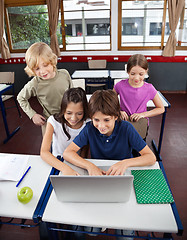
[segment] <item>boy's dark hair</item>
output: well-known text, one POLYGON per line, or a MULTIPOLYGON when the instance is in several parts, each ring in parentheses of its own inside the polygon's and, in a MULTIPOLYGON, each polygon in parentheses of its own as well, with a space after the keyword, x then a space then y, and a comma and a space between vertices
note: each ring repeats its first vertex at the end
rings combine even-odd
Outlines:
POLYGON ((118 117, 118 121, 122 120, 121 119, 120 105, 119 102, 117 94, 112 90, 110 89, 108 90, 98 90, 94 92, 90 99, 89 104, 90 117, 91 119, 96 112, 100 112, 104 114, 105 115, 118 117))
POLYGON ((64 114, 66 110, 67 106, 70 102, 77 103, 82 102, 84 114, 82 119, 83 121, 87 119, 88 117, 88 104, 85 91, 82 88, 78 87, 76 88, 71 88, 66 91, 65 92, 62 99, 61 106, 61 110, 59 114, 55 114, 54 117, 58 122, 62 123, 62 126, 65 133, 69 140, 71 137, 67 130, 65 126, 65 122, 67 125, 67 122, 65 118, 64 119, 64 114))
POLYGON ((127 73, 129 73, 131 69, 135 66, 139 66, 145 70, 148 70, 148 64, 147 60, 144 55, 140 54, 134 54, 136 55, 132 55, 129 59, 127 63, 127 73))

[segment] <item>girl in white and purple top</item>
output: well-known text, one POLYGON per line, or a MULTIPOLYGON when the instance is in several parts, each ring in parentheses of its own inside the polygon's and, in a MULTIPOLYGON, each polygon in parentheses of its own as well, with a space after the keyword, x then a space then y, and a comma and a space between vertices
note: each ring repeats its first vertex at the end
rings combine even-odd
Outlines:
POLYGON ((164 112, 164 107, 162 102, 156 90, 153 85, 144 81, 145 76, 148 71, 148 64, 147 60, 144 56, 140 54, 136 54, 131 56, 128 61, 127 66, 127 72, 129 75, 129 79, 122 80, 115 85, 113 90, 120 96, 120 101, 121 113, 124 120, 129 120, 133 122, 138 121, 142 118, 147 118, 155 116, 160 114, 164 112), (147 111, 147 101, 152 100, 155 106, 155 108, 151 110, 147 111))

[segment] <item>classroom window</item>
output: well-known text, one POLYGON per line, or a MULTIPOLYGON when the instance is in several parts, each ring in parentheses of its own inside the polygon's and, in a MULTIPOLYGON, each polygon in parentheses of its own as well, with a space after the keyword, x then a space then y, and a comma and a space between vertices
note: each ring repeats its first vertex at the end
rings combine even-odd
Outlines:
MULTIPOLYGON (((60 6, 59 19, 57 29, 57 37, 61 51, 70 50, 110 50, 111 43, 110 30, 110 0, 102 0, 104 1, 96 0, 92 1, 70 0, 66 1, 64 0, 60 0, 60 6)), ((5 0, 6 24, 6 35, 8 44, 11 52, 25 52, 26 50, 32 43, 40 41, 50 44, 50 38, 48 18, 48 9, 45 0, 23 0, 19 2, 9 0, 5 0)))
POLYGON ((77 24, 75 25, 76 29, 76 36, 82 36, 82 25, 81 24, 77 24))
MULTIPOLYGON (((59 20, 57 28, 57 37, 61 51, 86 50, 110 50, 111 48, 111 0, 90 0, 86 1, 78 0, 60 0, 61 6, 59 16, 59 20)), ((167 0, 147 0, 143 1, 131 0, 115 0, 119 7, 118 16, 118 37, 118 50, 125 50, 148 49, 163 49, 168 39, 170 33, 167 0)), ((48 19, 48 13, 46 0, 23 0, 19 1, 9 0, 5 0, 5 14, 6 38, 11 52, 25 52, 28 47, 33 43, 39 41, 43 41, 50 45, 50 39, 48 19)), ((187 0, 185 0, 185 4, 184 19, 180 19, 176 31, 177 45, 177 49, 187 50, 187 0)))
MULTIPOLYGON (((163 49, 167 41, 170 34, 169 20, 168 11, 168 0, 147 0, 143 1, 129 0, 118 0, 118 37, 118 50, 158 49, 163 49)), ((186 49, 187 43, 187 0, 185 0, 185 4, 184 19, 180 20, 176 30, 176 34, 177 40, 181 38, 181 41, 177 41, 177 49, 186 49)))
POLYGON ((110 33, 110 24, 105 23, 101 23, 97 24, 99 23, 95 24, 97 23, 93 24, 93 23, 91 24, 87 24, 87 35, 94 36, 105 35, 109 35, 110 33))
POLYGON ((111 41, 110 32, 110 0, 106 0, 100 1, 101 0, 88 1, 84 1, 70 0, 68 1, 63 1, 63 5, 64 21, 67 25, 70 24, 72 25, 72 35, 64 35, 65 39, 64 41, 66 44, 65 49, 68 50, 110 50, 111 41))
POLYGON ((146 48, 159 49, 161 48, 161 43, 162 27, 160 26, 160 22, 162 26, 162 21, 164 9, 164 0, 158 1, 135 1, 119 0, 121 14, 119 14, 119 18, 121 15, 121 19, 119 19, 119 33, 118 35, 120 39, 119 44, 119 48, 124 50, 129 48, 140 49, 146 48))
POLYGON ((178 40, 177 45, 179 46, 178 49, 180 48, 186 50, 187 48, 187 0, 185 0, 185 7, 184 11, 183 15, 184 13, 184 18, 182 19, 180 18, 176 31, 176 35, 178 40))
MULTIPOLYGON (((150 23, 150 35, 161 35, 162 31, 162 25, 161 21, 160 23, 156 22, 158 23, 152 23, 154 22, 150 23)), ((166 35, 169 35, 170 33, 169 23, 166 23, 165 32, 166 35)))
POLYGON ((68 36, 72 36, 72 25, 70 24, 65 24, 65 34, 68 36))
POLYGON ((8 7, 7 10, 7 16, 9 25, 6 26, 9 28, 8 34, 9 32, 9 40, 10 38, 9 44, 11 49, 13 50, 22 49, 26 49, 32 44, 36 42, 41 41, 46 42, 48 45, 50 42, 49 27, 48 23, 48 19, 47 6, 45 5, 37 5, 33 6, 28 6, 8 7))
POLYGON ((142 35, 143 33, 143 18, 123 18, 122 21, 122 35, 142 35))

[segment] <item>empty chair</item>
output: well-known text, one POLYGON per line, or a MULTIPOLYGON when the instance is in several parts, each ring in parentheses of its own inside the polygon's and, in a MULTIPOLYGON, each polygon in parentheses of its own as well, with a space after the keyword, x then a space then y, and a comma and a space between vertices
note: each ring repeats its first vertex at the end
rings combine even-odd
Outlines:
POLYGON ((85 79, 72 79, 73 85, 75 87, 80 87, 85 90, 85 79))
POLYGON ((124 79, 114 79, 114 85, 120 81, 124 79))
POLYGON ((21 113, 19 109, 17 101, 15 96, 14 87, 14 81, 15 79, 14 72, 0 72, 0 84, 3 84, 12 85, 12 90, 13 96, 15 103, 16 106, 20 117, 21 117, 21 113))
MULTIPOLYGON (((108 79, 100 79, 96 78, 98 79, 87 79, 86 82, 86 88, 87 92, 91 93, 92 92, 95 90, 100 89, 100 88, 107 89, 108 81, 108 79), (91 90, 92 87, 97 88, 92 91, 91 90)), ((97 70, 106 69, 107 61, 105 60, 88 60, 88 67, 89 69, 93 69, 97 70)))
POLYGON ((88 65, 89 69, 106 69, 107 61, 105 60, 88 60, 88 65))

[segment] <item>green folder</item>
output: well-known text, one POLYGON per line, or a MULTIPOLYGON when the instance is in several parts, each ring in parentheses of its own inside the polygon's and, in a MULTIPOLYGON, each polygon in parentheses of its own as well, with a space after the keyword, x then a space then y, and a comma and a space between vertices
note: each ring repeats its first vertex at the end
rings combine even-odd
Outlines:
POLYGON ((149 170, 132 170, 131 172, 134 177, 134 186, 137 202, 140 204, 149 204, 170 203, 174 202, 174 200, 167 183, 161 169, 151 169, 149 170))

